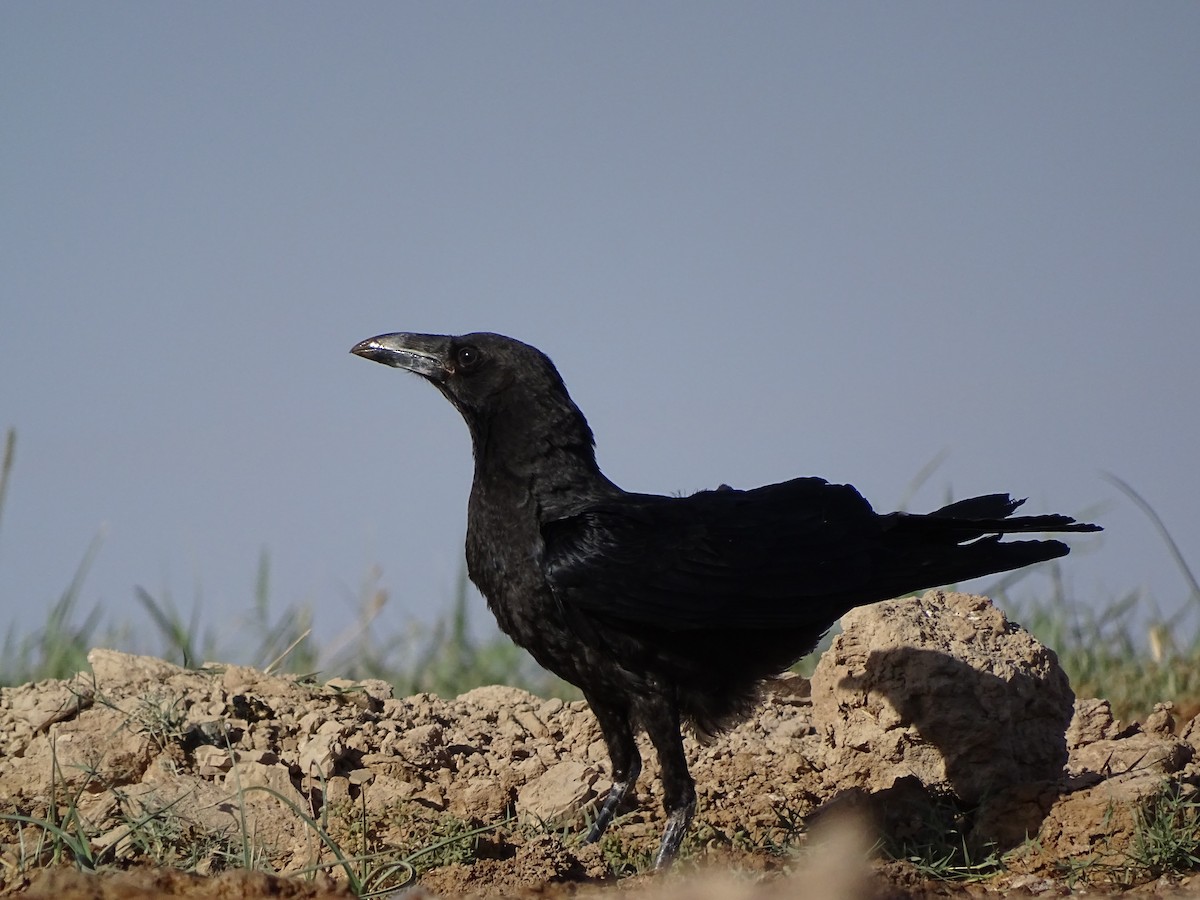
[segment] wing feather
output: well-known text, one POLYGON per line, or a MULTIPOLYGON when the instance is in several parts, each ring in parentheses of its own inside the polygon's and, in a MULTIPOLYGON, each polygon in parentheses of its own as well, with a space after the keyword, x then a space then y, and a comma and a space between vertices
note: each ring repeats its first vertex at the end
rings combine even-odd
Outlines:
POLYGON ((826 621, 837 597, 850 595, 871 581, 871 548, 880 529, 879 518, 854 488, 806 477, 749 491, 722 489, 680 498, 630 494, 543 525, 544 573, 561 603, 575 611, 618 622, 624 621, 674 630, 728 628, 733 622, 740 628, 796 627, 826 621))

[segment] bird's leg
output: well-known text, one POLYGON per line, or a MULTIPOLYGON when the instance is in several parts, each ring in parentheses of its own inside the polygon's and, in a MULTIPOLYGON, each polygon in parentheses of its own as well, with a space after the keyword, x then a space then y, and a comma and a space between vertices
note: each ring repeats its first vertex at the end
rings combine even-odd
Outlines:
POLYGON ((585 843, 593 843, 599 840, 611 822, 629 790, 636 782, 641 770, 641 761, 633 734, 629 710, 595 702, 589 696, 589 703, 601 729, 610 756, 613 783, 585 839, 585 843))
POLYGON ((662 870, 670 867, 689 828, 696 806, 694 781, 690 775, 683 746, 678 708, 672 699, 659 695, 651 699, 643 716, 643 723, 658 755, 664 796, 663 805, 667 820, 655 864, 656 869, 662 870))
POLYGON ((592 843, 599 840, 613 819, 618 808, 624 800, 630 788, 635 784, 641 768, 640 759, 635 757, 632 768, 626 777, 614 781, 600 809, 594 822, 585 839, 585 843, 592 843))

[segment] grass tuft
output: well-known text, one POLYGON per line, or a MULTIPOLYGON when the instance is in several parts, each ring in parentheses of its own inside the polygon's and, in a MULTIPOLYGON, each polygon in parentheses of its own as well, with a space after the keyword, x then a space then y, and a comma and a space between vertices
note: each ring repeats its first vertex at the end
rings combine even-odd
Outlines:
POLYGON ((1129 854, 1132 865, 1146 878, 1155 879, 1168 875, 1200 869, 1200 800, 1194 787, 1176 784, 1166 784, 1160 793, 1137 811, 1133 843, 1129 854))

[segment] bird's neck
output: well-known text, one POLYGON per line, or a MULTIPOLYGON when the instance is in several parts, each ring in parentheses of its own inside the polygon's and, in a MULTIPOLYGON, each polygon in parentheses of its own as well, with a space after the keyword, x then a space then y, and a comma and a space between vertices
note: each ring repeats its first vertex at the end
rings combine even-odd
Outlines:
POLYGON ((621 492, 600 470, 596 462, 592 433, 583 415, 573 403, 539 403, 534 400, 499 407, 487 419, 475 421, 472 428, 476 472, 475 485, 489 485, 506 503, 521 504, 533 500, 540 519, 553 518, 575 512, 574 507, 621 492))

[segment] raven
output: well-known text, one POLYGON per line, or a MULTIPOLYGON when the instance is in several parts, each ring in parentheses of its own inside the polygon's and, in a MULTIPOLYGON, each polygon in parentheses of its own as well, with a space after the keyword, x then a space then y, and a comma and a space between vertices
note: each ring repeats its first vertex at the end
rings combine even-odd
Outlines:
POLYGON ((598 841, 642 769, 634 734, 645 729, 660 760, 666 825, 656 860, 659 869, 670 865, 691 822, 697 799, 680 731, 687 724, 704 738, 726 730, 753 710, 761 684, 813 650, 821 637, 847 610, 914 591, 1022 567, 1065 555, 1070 548, 1055 540, 1000 542, 1006 533, 1096 531, 1100 528, 1058 514, 1009 518, 1022 501, 999 493, 962 500, 927 514, 877 514, 855 488, 809 477, 744 491, 723 486, 681 498, 625 492, 606 477, 596 465, 593 434, 550 359, 532 346, 491 332, 457 336, 393 333, 366 339, 351 353, 416 373, 432 383, 462 413, 471 435, 475 460, 466 538, 468 572, 504 631, 546 668, 580 688, 599 723, 611 760, 613 784, 586 838, 598 841))

